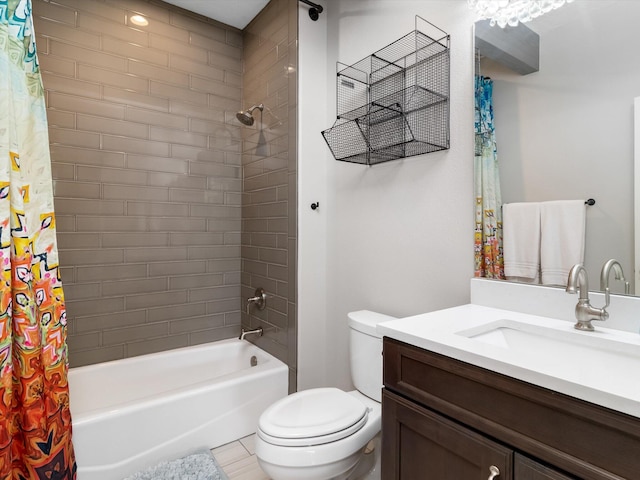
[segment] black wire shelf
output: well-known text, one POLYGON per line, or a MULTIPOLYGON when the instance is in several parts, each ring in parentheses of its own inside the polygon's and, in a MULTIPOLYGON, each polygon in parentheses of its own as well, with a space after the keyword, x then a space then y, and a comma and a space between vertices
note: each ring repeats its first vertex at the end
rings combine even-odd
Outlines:
POLYGON ((449 121, 450 45, 449 35, 420 17, 416 17, 416 29, 395 42, 352 65, 337 64, 337 119, 333 126, 322 133, 335 159, 348 162, 371 165, 402 158, 448 149, 450 129, 449 121), (438 32, 433 38, 418 29, 418 19, 438 32))

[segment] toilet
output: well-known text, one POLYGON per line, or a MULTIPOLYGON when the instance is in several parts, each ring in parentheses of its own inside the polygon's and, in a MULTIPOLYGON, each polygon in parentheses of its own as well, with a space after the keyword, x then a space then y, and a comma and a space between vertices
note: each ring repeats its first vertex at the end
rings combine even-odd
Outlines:
POLYGON ((372 440, 376 439, 381 427, 382 349, 382 337, 375 332, 377 324, 395 318, 365 310, 348 313, 350 341, 350 360, 352 380, 357 390, 345 392, 336 388, 316 388, 295 393, 276 402, 265 410, 259 420, 255 449, 259 464, 272 480, 341 480, 361 478, 372 467, 376 456, 379 464, 379 447, 371 453, 372 440))

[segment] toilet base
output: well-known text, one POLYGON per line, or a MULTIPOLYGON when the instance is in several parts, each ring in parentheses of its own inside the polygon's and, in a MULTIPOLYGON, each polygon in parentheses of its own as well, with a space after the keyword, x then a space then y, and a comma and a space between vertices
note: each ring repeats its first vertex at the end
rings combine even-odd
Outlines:
POLYGON ((366 446, 359 462, 348 478, 348 480, 381 480, 381 435, 379 432, 366 446))
POLYGON ((271 479, 278 480, 380 480, 381 476, 380 470, 381 452, 381 435, 379 432, 367 445, 366 447, 347 458, 332 464, 313 467, 285 467, 269 464, 258 458, 258 462, 265 473, 269 475, 271 479))
POLYGON ((358 467, 364 448, 347 457, 333 463, 321 465, 301 467, 292 467, 276 465, 266 462, 258 457, 258 462, 264 472, 273 480, 346 480, 350 478, 350 474, 358 467))

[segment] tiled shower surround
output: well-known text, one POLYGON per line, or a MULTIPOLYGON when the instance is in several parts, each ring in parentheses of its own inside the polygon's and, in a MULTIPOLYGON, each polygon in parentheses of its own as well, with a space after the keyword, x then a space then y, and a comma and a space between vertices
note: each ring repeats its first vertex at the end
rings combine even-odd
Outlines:
POLYGON ((243 99, 245 109, 257 104, 265 104, 264 112, 254 111, 255 125, 242 128, 242 160, 244 179, 242 214, 242 299, 254 296, 255 288, 263 287, 268 296, 266 310, 260 311, 251 305, 249 315, 243 313, 242 323, 245 328, 262 326, 265 332, 263 338, 251 340, 289 365, 291 391, 296 388, 296 231, 297 114, 297 44, 298 0, 272 0, 263 10, 243 31, 244 56, 243 99))
POLYGON ((242 128, 234 114, 242 107, 243 59, 243 35, 241 31, 155 0, 33 0, 37 45, 47 99, 59 247, 69 324, 69 359, 73 367, 234 337, 239 334, 243 303, 241 299, 243 168, 242 128), (150 25, 136 28, 128 18, 135 13, 146 15, 150 25))

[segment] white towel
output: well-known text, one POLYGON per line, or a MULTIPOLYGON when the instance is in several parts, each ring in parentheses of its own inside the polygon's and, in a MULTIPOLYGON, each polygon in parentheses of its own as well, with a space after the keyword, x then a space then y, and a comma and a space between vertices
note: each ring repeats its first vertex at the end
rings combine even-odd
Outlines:
POLYGON ((569 272, 573 265, 584 262, 586 211, 584 200, 548 201, 540 204, 541 218, 541 261, 542 285, 566 285, 569 272))
POLYGON ((503 205, 503 249, 505 277, 509 280, 521 281, 529 283, 539 283, 540 251, 540 203, 528 202, 526 203, 511 203, 503 205))

